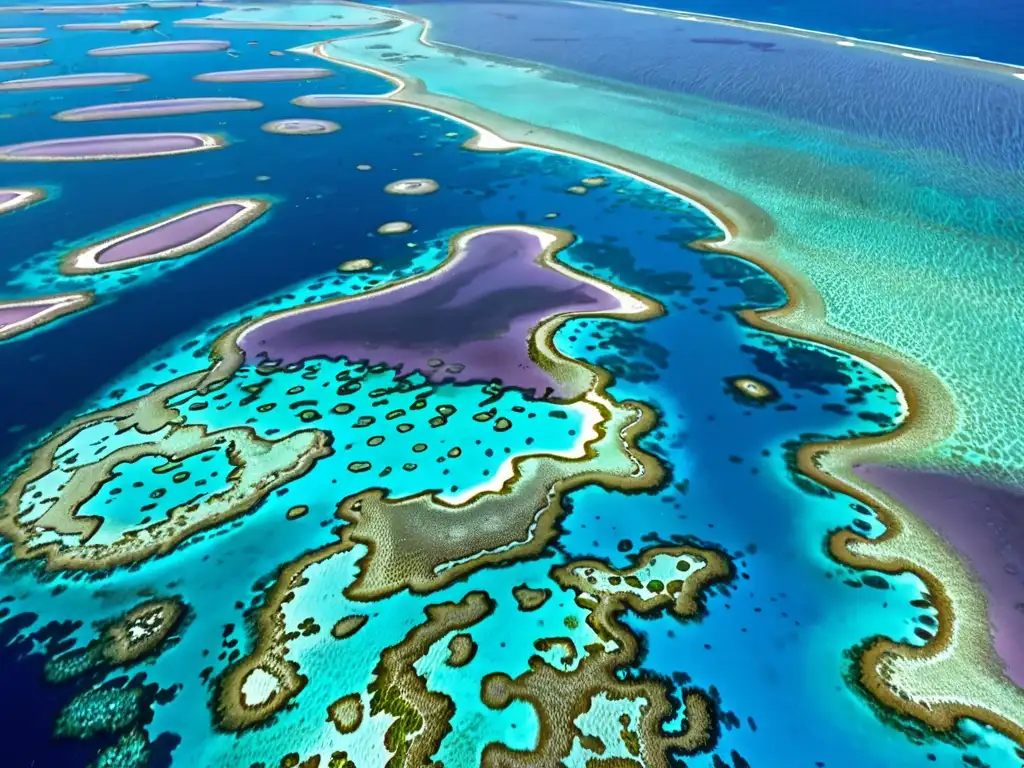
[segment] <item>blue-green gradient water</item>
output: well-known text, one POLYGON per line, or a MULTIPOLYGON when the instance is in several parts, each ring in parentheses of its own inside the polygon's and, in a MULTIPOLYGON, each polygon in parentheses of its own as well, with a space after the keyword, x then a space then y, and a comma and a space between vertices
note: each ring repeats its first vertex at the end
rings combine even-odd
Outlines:
MULTIPOLYGON (((611 396, 650 403, 658 412, 658 426, 641 443, 671 471, 663 488, 629 496, 591 487, 570 494, 560 537, 537 558, 480 571, 429 596, 401 592, 375 603, 355 603, 341 594, 366 552, 361 546, 311 567, 285 610, 291 653, 310 681, 290 707, 264 727, 238 736, 216 731, 211 713, 216 677, 253 647, 249 619, 282 565, 335 540, 335 506, 356 486, 345 470, 356 454, 332 457, 239 517, 139 565, 85 576, 52 572, 7 558, 0 576, 0 690, 5 691, 5 765, 89 765, 103 748, 120 743, 117 765, 267 765, 344 749, 359 767, 384 765, 386 717, 366 718, 358 734, 342 737, 325 719, 325 708, 343 695, 366 692, 381 652, 424 621, 423 607, 483 590, 497 603, 493 613, 472 629, 478 653, 465 668, 446 668, 432 650, 416 669, 454 700, 457 713, 435 759, 450 767, 476 765, 487 741, 500 740, 516 750, 533 748, 539 723, 528 704, 490 711, 480 700, 481 679, 491 672, 524 673, 537 638, 575 618, 577 648, 594 640, 583 609, 550 579, 550 569, 579 558, 598 558, 620 569, 657 543, 692 540, 720 548, 735 559, 736 578, 712 590, 701 618, 682 622, 671 614, 627 620, 644 641, 637 670, 712 691, 722 710, 720 741, 712 754, 686 758, 687 766, 894 766, 1020 765, 1006 741, 968 723, 951 739, 892 722, 848 683, 851 649, 876 634, 919 644, 913 630, 933 619, 912 604, 922 587, 911 578, 868 579, 831 561, 824 546, 830 532, 847 525, 877 535, 881 526, 848 498, 834 496, 793 474, 792 451, 811 437, 875 433, 892 427, 900 414, 895 392, 871 370, 842 354, 752 329, 737 319, 737 309, 777 307, 785 298, 772 277, 736 259, 699 252, 687 244, 719 233, 707 216, 669 194, 588 163, 526 150, 493 155, 461 149, 471 129, 433 114, 391 105, 314 112, 290 105, 293 97, 317 92, 384 93, 392 86, 362 72, 338 68, 330 81, 216 85, 191 80, 203 71, 279 65, 311 66, 314 60, 284 50, 325 37, 324 31, 175 30, 171 20, 207 14, 208 10, 155 10, 170 36, 229 39, 233 53, 100 59, 85 56, 89 48, 125 42, 125 33, 60 34, 53 15, 0 15, 0 26, 47 26, 55 67, 31 72, 142 71, 153 79, 128 89, 100 88, 0 95, 0 143, 124 131, 204 131, 226 135, 229 147, 185 156, 114 162, 0 164, 0 186, 42 186, 54 191, 49 201, 0 218, 3 299, 95 288, 96 306, 0 346, 0 450, 13 477, 31 446, 76 415, 136 397, 177 376, 206 368, 210 343, 223 331, 264 312, 363 291, 440 265, 451 236, 472 226, 515 223, 563 227, 578 238, 559 258, 577 270, 659 300, 668 313, 645 324, 593 319, 569 320, 555 337, 559 350, 612 372, 611 396), (260 224, 199 255, 94 277, 60 277, 57 262, 65 250, 206 199, 263 196, 274 203, 260 224), (150 597, 181 597, 189 614, 163 652, 134 667, 102 669, 58 687, 40 679, 45 660, 95 640, 98 626, 150 597), (209 95, 255 98, 266 105, 259 111, 68 125, 49 119, 53 112, 107 101, 209 95), (142 690, 138 715, 93 737, 51 739, 56 719, 78 692, 142 690), (338 121, 343 130, 327 136, 289 137, 261 132, 265 120, 314 116, 338 121), (424 198, 387 195, 383 185, 410 176, 437 179, 442 189, 424 198), (519 611, 510 589, 520 584, 553 589, 553 598, 533 614, 519 611), (780 397, 761 405, 737 394, 729 380, 746 376, 769 383, 780 397), (331 638, 328 627, 352 612, 369 615, 368 626, 346 641, 331 638), (407 236, 375 237, 377 226, 399 219, 415 225, 407 236), (368 274, 338 274, 338 263, 365 257, 376 265, 368 274), (566 189, 598 174, 609 182, 577 196, 566 189), (299 626, 310 616, 321 629, 307 634, 299 626), (149 746, 127 756, 140 733, 149 746), (293 520, 285 515, 298 504, 309 511, 293 520)), ((455 419, 421 468, 388 477, 394 496, 466 483, 534 440, 550 451, 567 448, 582 416, 545 420, 550 405, 507 390, 501 408, 520 404, 541 414, 524 432, 495 433, 455 419), (434 454, 479 438, 480 443, 450 475, 434 454)), ((276 402, 269 412, 238 402, 256 372, 243 367, 215 401, 187 394, 197 422, 216 428, 246 424, 275 439, 305 428, 291 386, 316 387, 353 366, 343 361, 315 361, 275 375, 259 403, 276 402)), ((155 517, 185 493, 209 493, 228 470, 221 457, 182 466, 191 476, 178 487, 143 460, 91 502, 121 527, 145 524, 134 512, 142 499, 172 483, 151 514, 155 517)), ((468 417, 485 392, 415 380, 410 383, 468 417)), ((355 415, 335 416, 318 407, 336 446, 356 442, 355 415)), ((387 444, 391 463, 411 463, 414 437, 387 444)), ((358 371, 367 389, 393 382, 393 372, 358 371)), ((95 433, 87 448, 116 438, 95 433)), ((161 39, 145 32, 131 41, 161 39)))

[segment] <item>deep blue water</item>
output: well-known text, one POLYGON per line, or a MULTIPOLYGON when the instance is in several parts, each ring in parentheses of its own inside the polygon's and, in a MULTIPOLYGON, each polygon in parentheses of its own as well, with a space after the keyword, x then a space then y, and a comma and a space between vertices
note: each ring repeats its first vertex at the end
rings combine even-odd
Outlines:
POLYGON ((750 0, 654 0, 642 4, 781 24, 909 46, 1024 65, 1024 4, 1016 0, 847 0, 828 2, 816 0, 777 0, 773 3, 750 0))

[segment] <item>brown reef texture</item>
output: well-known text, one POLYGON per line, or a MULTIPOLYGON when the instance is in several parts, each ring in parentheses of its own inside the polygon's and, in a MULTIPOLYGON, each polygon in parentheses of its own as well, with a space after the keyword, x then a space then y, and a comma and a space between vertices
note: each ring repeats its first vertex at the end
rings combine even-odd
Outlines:
MULTIPOLYGON (((254 618, 256 633, 253 651, 229 669, 218 685, 217 725, 229 731, 255 726, 294 697, 307 684, 296 663, 288 658, 282 607, 303 582, 306 568, 363 544, 369 552, 358 562, 359 574, 344 592, 349 600, 374 601, 407 588, 420 593, 431 593, 480 568, 535 556, 557 535, 557 522, 562 515, 561 497, 570 490, 590 483, 624 491, 652 488, 662 481, 663 471, 656 459, 637 449, 637 440, 653 426, 653 412, 638 403, 615 404, 605 393, 609 373, 560 354, 552 344, 553 334, 567 318, 593 314, 579 311, 554 315, 534 328, 529 352, 540 368, 559 381, 575 382, 571 392, 598 407, 604 420, 597 428, 598 438, 585 446, 582 458, 570 459, 539 453, 513 459, 513 473, 499 491, 483 493, 454 507, 427 493, 401 500, 389 500, 382 489, 370 489, 340 501, 336 515, 347 524, 338 529, 339 540, 285 565, 254 618), (273 698, 258 709, 242 707, 241 685, 256 668, 272 671, 280 684, 273 698), (596 444, 606 441, 605 453, 598 455, 596 444)), ((624 315, 629 319, 645 319, 662 311, 659 305, 634 295, 638 309, 624 315)), ((540 257, 548 261, 571 240, 562 233, 540 257)), ((618 311, 603 308, 592 313, 616 317, 618 311)), ((451 252, 458 253, 458 241, 468 233, 455 237, 451 252)), ((237 353, 224 364, 237 365, 237 353)))
MULTIPOLYGON (((638 768, 668 768, 670 754, 685 755, 709 749, 715 741, 717 725, 714 704, 705 694, 695 690, 684 690, 681 695, 685 710, 685 730, 675 735, 664 732, 664 725, 675 713, 663 682, 651 678, 620 679, 616 672, 635 663, 639 655, 639 639, 619 620, 627 607, 640 615, 668 607, 680 618, 692 618, 700 614, 700 597, 708 586, 732 577, 732 566, 727 558, 716 551, 684 546, 655 548, 644 552, 635 567, 621 572, 595 560, 577 561, 553 570, 552 577, 561 586, 576 591, 578 604, 590 611, 587 621, 602 641, 586 647, 575 669, 561 670, 549 664, 539 655, 530 658, 530 670, 514 679, 502 673, 490 674, 482 682, 482 699, 490 708, 503 709, 515 700, 528 702, 536 711, 541 723, 539 743, 531 752, 514 751, 499 742, 486 745, 482 763, 489 768, 524 768, 541 765, 559 765, 570 753, 576 740, 585 738, 574 721, 589 709, 595 696, 603 694, 612 700, 645 700, 638 723, 631 723, 634 760, 620 763, 638 768), (594 568, 621 578, 636 572, 658 554, 687 555, 701 560, 706 564, 682 580, 677 592, 643 600, 631 592, 595 591, 579 571, 594 568)), ((552 638, 552 642, 566 642, 567 638, 552 638)), ((570 639, 567 648, 575 651, 570 639)))

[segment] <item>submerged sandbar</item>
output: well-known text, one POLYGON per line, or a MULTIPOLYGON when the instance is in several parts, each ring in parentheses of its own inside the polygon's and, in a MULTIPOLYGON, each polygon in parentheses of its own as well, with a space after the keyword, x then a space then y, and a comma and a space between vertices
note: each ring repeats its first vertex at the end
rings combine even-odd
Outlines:
POLYGON ((24 37, 22 38, 0 38, 0 49, 6 48, 23 47, 39 45, 48 42, 50 38, 42 37, 24 37))
POLYGON ((0 71, 36 68, 49 65, 54 62, 50 59, 32 59, 30 60, 24 60, 6 61, 0 62, 0 71))
POLYGON ((36 188, 26 188, 22 189, 6 188, 0 188, 0 214, 7 213, 28 206, 45 198, 45 193, 42 189, 36 188))
POLYGON ((153 29, 161 23, 155 20, 122 20, 115 22, 92 22, 74 23, 59 25, 59 29, 66 31, 135 31, 153 29))
POLYGON ((226 50, 232 46, 228 41, 210 40, 170 40, 166 41, 97 48, 88 52, 90 56, 103 57, 137 55, 173 54, 190 53, 217 52, 226 50))
POLYGON ((46 161, 76 161, 114 159, 130 159, 182 154, 219 148, 226 144, 222 138, 209 134, 167 133, 143 133, 106 135, 35 141, 0 147, 0 161, 17 162, 46 161))
POLYGON ((201 74, 194 77, 195 81, 223 83, 273 82, 318 79, 334 76, 334 71, 325 68, 313 67, 271 67, 210 72, 201 74))
POLYGON ((387 103, 386 99, 380 96, 333 94, 313 94, 293 98, 291 103, 297 106, 312 108, 337 108, 370 106, 383 104, 387 103))
POLYGON ((127 10, 136 3, 111 4, 79 4, 57 5, 8 5, 0 6, 0 12, 9 13, 66 13, 71 14, 86 13, 90 14, 109 13, 119 13, 127 10))
POLYGON ((270 121, 261 126, 263 130, 269 133, 288 135, 322 135, 337 132, 342 127, 337 123, 329 120, 294 118, 270 121))
POLYGON ((63 5, 47 5, 32 7, 20 7, 20 10, 33 11, 39 11, 45 14, 67 14, 71 15, 84 14, 90 15, 99 14, 115 14, 123 12, 138 4, 134 3, 81 4, 63 5))
POLYGON ((81 293, 69 293, 25 299, 0 301, 0 341, 6 340, 44 325, 61 317, 89 306, 92 301, 91 293, 83 292, 81 293))
MULTIPOLYGON (((53 88, 66 88, 132 84, 149 80, 149 75, 131 73, 83 73, 77 74, 18 79, 0 82, 0 91, 14 91, 37 90, 53 88)), ((46 64, 53 63, 47 59, 46 64)))
POLYGON ((81 122, 191 114, 232 111, 255 110, 263 107, 263 103, 251 99, 228 97, 201 97, 197 98, 175 98, 141 101, 102 104, 65 110, 54 115, 54 119, 64 121, 81 122))
POLYGON ((132 267, 149 262, 179 258, 207 248, 242 230, 264 214, 269 209, 269 203, 261 199, 239 198, 218 201, 201 205, 72 252, 62 262, 61 271, 66 274, 86 274, 132 267))

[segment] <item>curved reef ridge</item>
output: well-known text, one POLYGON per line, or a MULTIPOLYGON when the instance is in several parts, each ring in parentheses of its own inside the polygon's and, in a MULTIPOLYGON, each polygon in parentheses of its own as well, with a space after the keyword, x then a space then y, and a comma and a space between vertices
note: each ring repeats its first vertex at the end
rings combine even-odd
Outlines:
POLYGON ((80 293, 69 293, 23 299, 0 301, 0 342, 35 329, 66 315, 88 307, 92 302, 92 295, 89 291, 80 293))
POLYGON ((0 188, 0 214, 11 212, 31 205, 46 198, 45 190, 38 188, 15 189, 9 188, 0 188))
POLYGON ((409 79, 427 78, 432 89, 464 104, 456 112, 531 126, 525 140, 547 145, 570 133, 577 149, 670 183, 676 180, 724 200, 723 188, 741 200, 754 200, 771 218, 770 230, 741 229, 742 244, 784 270, 806 275, 826 299, 832 324, 878 352, 918 361, 942 378, 957 409, 947 412, 948 431, 918 450, 915 457, 930 464, 1013 484, 1024 482, 1024 449, 1011 425, 1024 419, 1024 401, 1009 394, 1003 383, 1024 376, 1017 350, 1024 342, 1015 299, 1024 284, 1024 238, 1016 214, 1024 202, 1018 171, 1024 161, 1024 144, 1016 140, 1012 116, 1024 110, 1021 68, 936 54, 931 62, 905 56, 922 52, 785 28, 751 30, 715 17, 610 4, 502 1, 507 13, 499 17, 490 3, 428 3, 391 9, 407 26, 371 39, 339 39, 326 44, 329 54, 409 79), (987 338, 1010 353, 977 359, 977 338, 987 338), (564 40, 546 34, 555 28, 575 28, 580 34, 564 40), (962 318, 947 334, 932 333, 954 316, 962 318), (513 87, 533 98, 502 99, 500 95, 513 87), (632 54, 623 44, 632 38, 649 42, 632 54), (417 12, 436 21, 433 28, 414 16, 417 12), (881 76, 888 87, 873 87, 881 76), (919 189, 933 189, 924 200, 919 189))
MULTIPOLYGON (((940 631, 921 648, 879 640, 873 642, 860 660, 863 683, 882 703, 944 732, 952 729, 963 716, 988 724, 1024 745, 1024 693, 1006 679, 993 653, 983 595, 949 544, 894 500, 867 487, 850 469, 855 464, 918 460, 922 452, 944 441, 954 430, 955 411, 947 389, 931 371, 876 342, 846 332, 825 322, 825 301, 810 282, 787 266, 769 246, 775 226, 766 212, 725 189, 664 162, 569 133, 524 122, 453 97, 434 94, 425 82, 409 73, 416 61, 399 54, 388 62, 364 40, 339 40, 295 49, 313 56, 373 73, 392 81, 396 90, 378 99, 440 114, 475 128, 480 136, 495 136, 501 148, 529 147, 559 153, 603 165, 685 197, 718 222, 727 234, 723 239, 695 244, 701 249, 741 257, 769 271, 784 286, 789 300, 780 309, 741 312, 744 320, 754 327, 837 348, 863 361, 890 380, 902 394, 907 414, 896 430, 885 436, 806 445, 798 453, 799 469, 822 485, 868 503, 887 527, 885 535, 874 541, 845 530, 834 536, 829 548, 836 560, 854 567, 917 575, 927 587, 939 615, 940 631)), ((424 52, 445 48, 429 40, 429 21, 399 9, 386 9, 406 26, 393 34, 402 44, 388 48, 388 54, 424 52)), ((477 55, 460 49, 460 60, 477 55)))
POLYGON ((201 251, 239 232, 260 218, 271 207, 267 201, 251 198, 237 198, 216 201, 200 205, 71 252, 62 261, 61 272, 68 275, 85 274, 128 268, 151 262, 179 258, 201 251))
POLYGON ((988 613, 998 655, 1005 664, 1007 676, 1018 686, 1024 687, 1024 646, 1019 641, 1024 635, 1024 613, 1019 609, 1020 597, 1024 592, 1024 490, 1002 487, 949 474, 877 465, 860 465, 853 468, 857 475, 894 498, 942 534, 971 565, 982 581, 988 598, 988 613))

